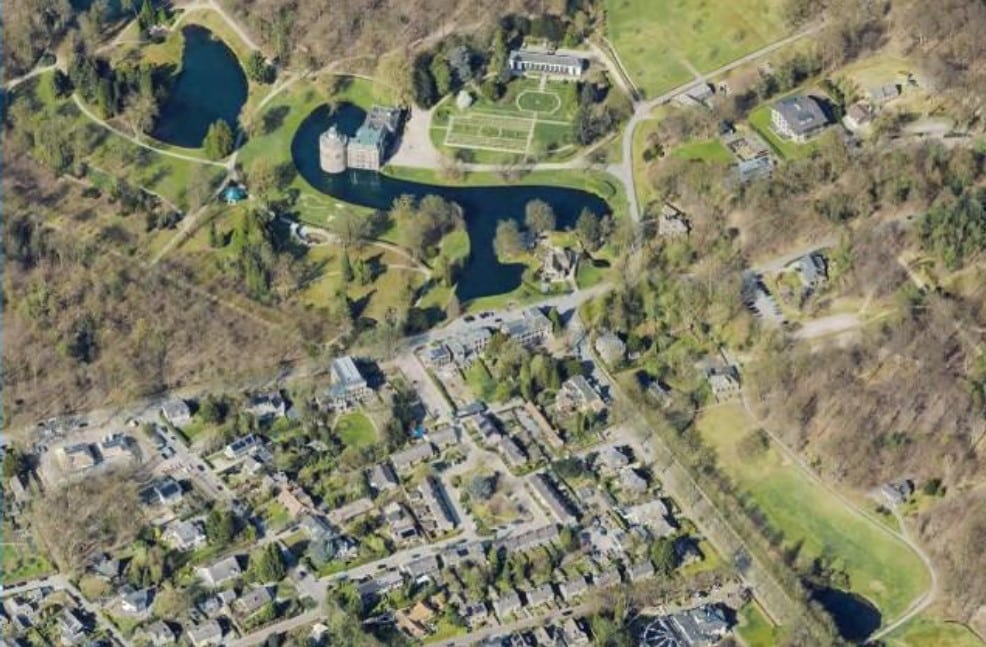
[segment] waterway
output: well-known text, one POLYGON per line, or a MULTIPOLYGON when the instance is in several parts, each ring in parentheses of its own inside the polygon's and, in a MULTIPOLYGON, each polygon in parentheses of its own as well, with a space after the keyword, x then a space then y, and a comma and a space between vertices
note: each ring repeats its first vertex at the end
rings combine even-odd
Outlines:
POLYGON ((471 256, 463 270, 456 288, 458 298, 463 301, 510 292, 520 287, 525 265, 499 262, 493 247, 497 222, 511 218, 523 225, 525 206, 530 200, 539 199, 549 203, 555 212, 559 229, 572 227, 582 210, 587 209, 598 216, 611 211, 605 201, 593 193, 577 189, 546 186, 493 186, 451 187, 423 184, 398 179, 375 172, 352 170, 336 175, 325 174, 320 168, 318 156, 318 136, 333 124, 343 133, 352 136, 364 119, 365 112, 354 104, 342 103, 334 113, 327 105, 317 108, 301 124, 292 142, 292 157, 300 175, 315 189, 340 200, 380 210, 388 210, 396 198, 407 193, 418 199, 430 193, 458 203, 463 210, 471 243, 471 256))
POLYGON ((162 106, 153 134, 156 139, 181 147, 192 148, 200 147, 210 125, 222 118, 236 133, 240 112, 247 99, 248 86, 245 74, 232 50, 209 30, 196 24, 183 27, 184 45, 180 70, 162 106))

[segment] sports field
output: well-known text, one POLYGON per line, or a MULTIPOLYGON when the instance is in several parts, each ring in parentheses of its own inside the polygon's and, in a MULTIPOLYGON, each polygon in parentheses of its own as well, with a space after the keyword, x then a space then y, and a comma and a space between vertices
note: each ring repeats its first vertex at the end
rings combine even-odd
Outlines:
POLYGON ((785 36, 786 30, 780 11, 780 0, 733 0, 727 3, 716 0, 606 0, 607 35, 635 84, 649 97, 657 96, 694 78, 695 70, 704 74, 716 69, 785 36))

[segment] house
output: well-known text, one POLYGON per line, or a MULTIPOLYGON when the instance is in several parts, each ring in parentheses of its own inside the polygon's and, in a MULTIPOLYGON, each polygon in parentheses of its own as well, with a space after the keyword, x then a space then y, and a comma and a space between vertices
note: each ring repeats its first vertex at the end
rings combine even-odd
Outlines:
POLYGON ((740 160, 736 165, 736 178, 740 184, 746 184, 755 180, 768 177, 772 174, 773 168, 773 159, 768 155, 762 155, 750 159, 740 160))
POLYGON ((580 512, 568 501, 551 478, 546 473, 542 472, 535 475, 531 482, 536 497, 551 513, 558 521, 566 525, 570 525, 576 522, 580 512))
POLYGON ((805 288, 809 290, 815 290, 827 281, 827 265, 825 257, 818 253, 811 253, 801 257, 795 261, 795 265, 798 276, 805 288))
POLYGON ((392 502, 383 509, 384 519, 389 525, 391 535, 395 542, 406 541, 415 538, 418 534, 416 525, 414 520, 400 503, 396 502, 392 502))
POLYGON ((432 444, 440 450, 444 449, 458 443, 459 438, 456 429, 452 427, 428 433, 427 438, 432 444))
POLYGON ((671 204, 665 203, 662 208, 657 220, 657 233, 659 237, 670 239, 675 239, 687 237, 690 232, 690 223, 683 213, 671 204))
POLYGON ((154 590, 149 588, 145 588, 124 594, 120 600, 120 609, 125 613, 131 615, 141 615, 149 611, 152 602, 154 597, 154 590))
POLYGON ((211 587, 216 587, 240 577, 243 573, 238 560, 237 556, 230 556, 215 563, 210 566, 204 566, 196 568, 196 573, 205 583, 211 587))
POLYGON ((470 365, 477 355, 485 350, 492 338, 491 330, 484 328, 475 328, 457 334, 448 339, 446 344, 453 361, 459 366, 464 367, 470 365))
POLYGON ((460 609, 460 615, 466 623, 469 628, 473 629, 487 620, 489 616, 489 612, 485 604, 480 601, 475 601, 464 604, 460 609))
POLYGON ((143 633, 145 637, 152 645, 159 646, 170 645, 176 643, 178 639, 178 635, 169 624, 161 621, 157 621, 143 628, 143 633))
POLYGON ((771 107, 771 119, 773 130, 783 137, 798 142, 804 142, 818 133, 828 125, 828 119, 817 100, 812 97, 803 95, 783 98, 771 107))
POLYGON ((326 520, 319 516, 312 514, 308 514, 299 523, 300 528, 310 540, 325 536, 336 535, 331 526, 326 520))
POLYGON ((162 404, 160 412, 167 422, 174 426, 179 428, 191 422, 191 411, 189 406, 183 399, 174 399, 166 401, 162 404))
POLYGON ((506 434, 495 436, 492 438, 498 438, 498 447, 505 461, 509 467, 516 468, 525 464, 528 460, 528 456, 524 448, 518 442, 515 438, 506 434))
POLYGON ((83 641, 88 632, 88 627, 79 617, 76 610, 72 608, 64 608, 58 617, 57 622, 60 636, 64 644, 73 645, 83 641))
POLYGON ((713 88, 709 83, 703 82, 699 82, 675 96, 674 99, 679 105, 687 107, 692 106, 708 106, 707 102, 713 97, 714 93, 713 88))
POLYGON ((422 360, 428 365, 432 367, 439 368, 447 365, 452 362, 452 355, 448 347, 444 344, 435 344, 425 349, 421 354, 422 360))
POLYGON ((636 582, 653 577, 655 573, 654 565, 649 560, 645 559, 630 565, 626 570, 627 577, 630 582, 636 582))
POLYGON ((595 574, 592 577, 592 583, 594 588, 603 589, 619 584, 620 580, 619 574, 614 569, 608 569, 595 574))
POLYGON ((131 447, 133 440, 130 436, 122 434, 116 433, 105 437, 100 441, 99 450, 103 460, 125 459, 129 459, 133 458, 131 447))
POLYGON ((576 574, 559 584, 559 593, 564 601, 569 602, 582 595, 588 590, 589 586, 585 576, 580 574, 576 574))
POLYGON ((194 625, 187 630, 188 638, 193 647, 202 647, 208 645, 217 645, 221 643, 223 638, 223 631, 221 626, 217 620, 210 620, 205 623, 194 625))
POLYGON ((543 282, 551 283, 568 281, 574 279, 579 258, 576 252, 568 248, 563 248, 547 244, 543 244, 540 250, 540 277, 543 282))
POLYGON ((734 365, 720 368, 710 368, 707 373, 707 378, 714 397, 717 401, 721 401, 739 393, 741 385, 738 372, 734 365))
POLYGON ((849 106, 843 119, 847 128, 854 131, 861 129, 872 121, 875 115, 875 111, 870 104, 863 102, 857 102, 849 106))
POLYGON ((607 364, 611 366, 623 361, 626 355, 626 345, 614 332, 608 331, 597 337, 594 346, 596 351, 602 360, 607 364))
POLYGON ((244 618, 251 616, 269 603, 273 601, 273 597, 266 587, 258 586, 242 594, 233 604, 234 609, 244 618))
POLYGON ((241 458, 250 454, 264 446, 263 439, 257 435, 251 433, 239 438, 235 440, 224 448, 224 454, 227 459, 234 460, 241 458))
POLYGON ((663 645, 687 647, 708 647, 719 644, 730 630, 730 623, 722 607, 718 605, 707 605, 702 607, 681 611, 671 615, 654 618, 643 630, 640 636, 640 645, 663 645))
POLYGON ((671 523, 672 515, 667 505, 660 499, 652 499, 654 500, 624 509, 622 516, 631 524, 644 527, 656 536, 661 537, 669 536, 675 532, 675 526, 671 523))
POLYGON ((170 523, 166 528, 162 536, 163 540, 171 546, 181 551, 191 550, 203 546, 206 542, 206 536, 204 524, 200 518, 193 520, 177 520, 170 523))
POLYGON ((254 395, 249 397, 245 409, 246 412, 263 421, 285 416, 287 406, 285 401, 279 392, 273 392, 271 393, 254 395))
POLYGON ((293 518, 298 516, 304 512, 315 508, 315 503, 307 493, 299 486, 292 484, 281 488, 277 496, 277 500, 287 511, 293 518))
POLYGON ((454 546, 447 549, 441 554, 443 564, 447 567, 453 567, 463 562, 478 564, 485 562, 486 557, 481 542, 474 542, 460 546, 454 546))
POLYGON ((503 323, 500 330, 528 349, 546 341, 551 334, 553 327, 551 322, 538 308, 531 308, 523 312, 520 317, 503 323))
POLYGON ((509 617, 521 609, 523 605, 519 594, 513 590, 510 591, 498 597, 492 604, 494 611, 500 621, 503 622, 509 617))
POLYGON ((387 463, 381 463, 374 466, 368 470, 367 475, 368 484, 374 492, 379 493, 390 490, 398 486, 399 482, 393 468, 387 463))
POLYGON ((62 466, 66 471, 73 472, 79 472, 93 467, 97 464, 98 460, 90 444, 86 443, 78 443, 63 446, 59 448, 57 456, 62 466))
POLYGON ((357 590, 362 600, 367 600, 372 599, 382 594, 385 594, 398 588, 403 585, 403 577, 398 571, 387 571, 371 579, 364 581, 357 585, 357 590))
POLYGON ((401 570, 412 579, 415 580, 433 575, 440 570, 439 562, 435 556, 431 555, 425 555, 402 565, 401 570))
POLYGON ((553 601, 555 597, 553 586, 549 583, 545 583, 525 593, 528 607, 537 607, 553 601))
POLYGON ((634 468, 626 467, 620 471, 619 476, 621 486, 623 490, 636 494, 641 494, 647 491, 648 487, 648 481, 639 474, 634 468))
POLYGON ((366 380, 360 372, 353 359, 347 355, 333 360, 330 366, 330 376, 331 386, 324 392, 323 403, 335 409, 344 409, 364 400, 371 394, 366 380))
POLYGON ((761 277, 757 275, 749 275, 743 278, 742 296, 745 306, 767 323, 775 325, 783 323, 784 318, 776 301, 763 282, 761 277))
POLYGON ((557 54, 523 49, 511 51, 508 57, 508 64, 510 71, 516 74, 544 74, 569 79, 579 79, 587 65, 587 60, 577 56, 557 54))
POLYGON ((683 536, 677 538, 674 542, 674 549, 677 563, 682 566, 686 566, 692 563, 702 561, 704 557, 695 539, 689 536, 683 536))
POLYGON ((599 469, 607 472, 614 473, 630 464, 630 457, 618 447, 609 446, 599 451, 596 455, 594 465, 599 469))
POLYGON ((439 479, 429 475, 419 487, 418 490, 427 508, 429 519, 434 522, 436 532, 445 533, 454 529, 458 524, 457 516, 448 497, 444 487, 439 479))
POLYGON ((894 507, 904 504, 911 497, 914 492, 914 485, 912 481, 907 478, 902 480, 883 484, 879 488, 879 493, 889 506, 894 507))
POLYGON ((600 414, 606 407, 601 397, 584 376, 576 375, 566 380, 562 385, 557 395, 555 405, 559 413, 564 416, 578 411, 582 412, 589 411, 600 414))
POLYGON ((348 142, 346 149, 346 163, 349 168, 377 171, 381 168, 386 157, 387 150, 397 134, 400 126, 402 111, 398 108, 374 105, 366 116, 365 120, 356 133, 348 142))
POLYGON ((148 505, 163 505, 170 506, 179 503, 183 497, 182 487, 174 478, 169 475, 165 475, 155 479, 142 493, 142 497, 148 505))
POLYGON ((399 473, 405 473, 413 466, 431 459, 435 454, 433 446, 429 443, 425 442, 421 442, 413 445, 406 449, 391 454, 390 460, 395 470, 399 473))
POLYGON ((213 595, 206 598, 197 605, 199 610, 207 617, 212 618, 221 614, 236 598, 236 593, 232 590, 222 590, 213 595))
POLYGON ((871 101, 875 103, 884 103, 900 96, 901 92, 900 86, 895 83, 888 83, 882 85, 876 86, 868 89, 867 93, 871 101))
POLYGON ((491 548, 496 551, 503 550, 509 554, 515 552, 524 552, 536 548, 549 545, 559 537, 559 531, 556 525, 552 523, 514 535, 499 538, 494 541, 491 548))
POLYGON ((590 644, 591 640, 589 636, 579 625, 574 618, 568 617, 563 622, 560 629, 561 638, 567 647, 579 647, 590 644))
POLYGON ((355 519, 370 512, 374 509, 374 504, 368 497, 362 497, 329 512, 328 517, 331 522, 338 526, 343 526, 355 519))
POLYGON ((113 558, 107 553, 103 553, 94 558, 88 567, 90 571, 99 576, 112 581, 121 575, 123 565, 121 560, 113 558))

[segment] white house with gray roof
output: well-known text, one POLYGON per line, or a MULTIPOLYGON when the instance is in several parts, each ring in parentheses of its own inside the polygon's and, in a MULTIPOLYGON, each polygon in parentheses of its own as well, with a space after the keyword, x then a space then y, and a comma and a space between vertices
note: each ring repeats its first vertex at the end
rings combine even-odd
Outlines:
POLYGON ((771 106, 771 120, 773 129, 780 135, 788 139, 798 142, 805 142, 825 128, 829 122, 827 117, 817 100, 812 97, 804 95, 785 97, 771 106))
POLYGON ((581 76, 587 65, 587 60, 578 56, 537 51, 525 49, 511 51, 508 58, 508 64, 511 71, 516 74, 545 74, 570 79, 577 79, 581 76))

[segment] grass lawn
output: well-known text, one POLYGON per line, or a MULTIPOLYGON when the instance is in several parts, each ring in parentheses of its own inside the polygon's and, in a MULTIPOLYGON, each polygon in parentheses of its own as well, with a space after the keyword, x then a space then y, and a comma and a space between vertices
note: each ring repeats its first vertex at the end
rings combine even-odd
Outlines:
POLYGON ((982 647, 986 644, 982 641, 967 627, 961 624, 945 621, 924 615, 920 615, 883 639, 887 647, 937 647, 941 646, 956 647, 982 647))
POLYGON ((800 143, 783 139, 776 134, 771 126, 770 105, 762 105, 749 114, 749 124, 758 134, 762 136, 776 153, 785 159, 800 159, 808 156, 817 148, 817 144, 812 140, 805 143, 800 143))
POLYGON ((377 433, 372 421, 367 416, 360 412, 351 412, 337 418, 335 425, 335 431, 344 444, 348 447, 363 447, 373 445, 377 440, 377 433))
POLYGON ((671 151, 671 156, 688 160, 698 161, 712 163, 728 164, 734 161, 734 157, 719 139, 693 141, 681 145, 671 151))
POLYGON ((608 36, 634 82, 643 89, 646 96, 653 97, 695 78, 685 61, 702 73, 708 73, 784 36, 786 31, 778 0, 736 0, 726 3, 709 0, 605 0, 608 36))
POLYGON ((738 613, 738 624, 736 632, 742 643, 749 647, 770 647, 776 644, 774 633, 774 626, 766 616, 756 601, 750 601, 738 613))
POLYGON ((848 573, 851 591, 867 598, 879 608, 885 623, 897 617, 929 586, 929 576, 919 558, 899 539, 888 533, 883 525, 859 515, 846 507, 840 500, 788 462, 773 447, 754 455, 739 450, 742 441, 753 428, 741 405, 735 403, 707 409, 699 419, 698 427, 705 441, 716 450, 721 468, 758 504, 772 524, 784 533, 786 545, 802 542, 799 559, 804 564, 822 556, 833 566, 848 573))
MULTIPOLYGON (((46 559, 34 546, 5 541, 0 549, 0 562, 2 562, 2 578, 4 583, 8 585, 23 581, 32 580, 54 571, 54 567, 46 559)), ((16 533, 8 532, 5 527, 3 535, 5 539, 14 537, 16 533)))

